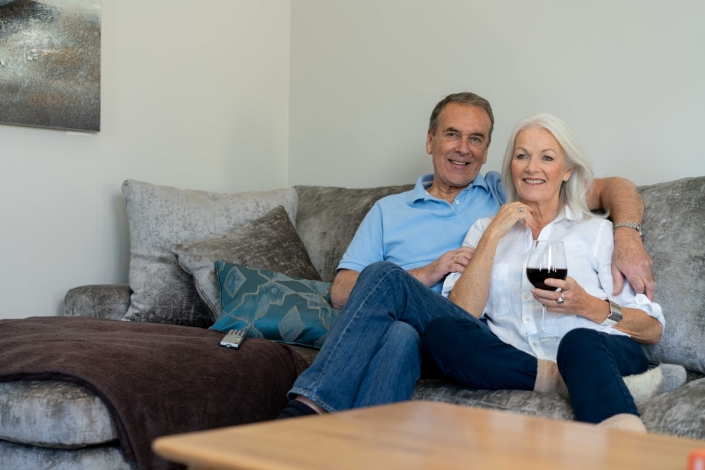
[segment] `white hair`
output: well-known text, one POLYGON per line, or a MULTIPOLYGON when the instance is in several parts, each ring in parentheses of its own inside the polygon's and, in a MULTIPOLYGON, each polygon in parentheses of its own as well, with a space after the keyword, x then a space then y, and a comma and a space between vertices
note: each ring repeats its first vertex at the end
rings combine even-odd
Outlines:
POLYGON ((508 202, 518 201, 519 197, 513 181, 511 170, 511 164, 513 160, 515 140, 519 132, 530 127, 543 128, 550 132, 563 149, 565 156, 565 169, 572 169, 573 171, 569 179, 561 185, 560 194, 560 201, 562 207, 567 205, 574 214, 582 213, 585 218, 596 217, 589 209, 587 205, 587 196, 593 188, 594 174, 590 163, 581 150, 569 126, 562 119, 547 113, 538 113, 525 116, 517 125, 510 136, 502 166, 502 179, 508 202))

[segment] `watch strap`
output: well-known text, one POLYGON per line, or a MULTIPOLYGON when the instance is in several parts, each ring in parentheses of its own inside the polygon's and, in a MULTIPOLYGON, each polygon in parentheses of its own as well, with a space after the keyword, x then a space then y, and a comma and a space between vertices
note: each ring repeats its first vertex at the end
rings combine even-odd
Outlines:
POLYGON ((612 327, 621 321, 623 319, 621 306, 611 301, 608 301, 610 309, 610 315, 603 321, 602 325, 612 327))
POLYGON ((643 236, 641 224, 636 223, 632 222, 620 222, 613 225, 613 232, 618 228, 622 227, 626 227, 636 229, 640 236, 643 236))

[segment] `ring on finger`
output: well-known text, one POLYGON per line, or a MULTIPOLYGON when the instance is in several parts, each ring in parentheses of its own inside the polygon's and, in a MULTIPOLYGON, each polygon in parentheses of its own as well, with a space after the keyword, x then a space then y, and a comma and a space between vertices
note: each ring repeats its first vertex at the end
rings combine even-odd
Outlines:
POLYGON ((524 212, 524 208, 522 207, 518 207, 518 211, 520 212, 524 212))
POLYGON ((456 264, 458 263, 458 258, 456 255, 453 259, 453 263, 456 264))
POLYGON ((562 291, 560 294, 560 296, 556 301, 557 304, 563 304, 565 301, 565 299, 562 291))

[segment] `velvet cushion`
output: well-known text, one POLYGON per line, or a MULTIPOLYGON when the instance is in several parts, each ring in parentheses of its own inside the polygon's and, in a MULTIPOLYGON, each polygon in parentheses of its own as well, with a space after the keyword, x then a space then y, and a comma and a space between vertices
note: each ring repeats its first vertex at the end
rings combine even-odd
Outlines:
POLYGON ((297 195, 293 189, 231 194, 222 194, 200 191, 184 190, 128 180, 123 184, 122 189, 126 204, 130 231, 131 247, 129 281, 132 291, 131 304, 123 320, 177 324, 181 325, 206 327, 212 324, 211 315, 204 307, 194 286, 192 278, 178 266, 176 256, 169 250, 172 245, 178 243, 189 243, 227 233, 266 214, 278 205, 283 205, 292 221, 296 218, 297 195))
POLYGON ((296 227, 314 265, 324 281, 333 281, 336 268, 360 224, 375 202, 385 196, 413 189, 414 185, 405 185, 360 189, 354 189, 314 186, 295 186, 299 200, 299 208, 296 220, 296 227))
POLYGON ((640 187, 639 190, 645 206, 645 213, 643 222, 645 247, 653 259, 653 269, 656 283, 655 300, 662 306, 666 324, 661 341, 657 345, 644 347, 650 361, 654 363, 668 363, 679 364, 690 370, 705 373, 705 276, 705 245, 703 241, 705 225, 705 177, 697 177, 640 187))
POLYGON ((68 449, 79 448, 109 442, 118 438, 117 433, 107 408, 100 398, 86 388, 70 383, 51 380, 19 380, 0 383, 0 439, 36 446, 68 449))
POLYGON ((313 266, 304 246, 300 239, 283 206, 278 206, 269 213, 227 234, 189 244, 178 244, 171 247, 171 251, 177 256, 179 264, 183 269, 194 277, 195 285, 201 299, 208 309, 213 322, 220 313, 220 290, 215 270, 215 261, 219 260, 279 272, 289 276, 321 281, 320 276, 313 266))
POLYGON ((285 343, 320 348, 338 317, 339 311, 334 309, 330 303, 330 293, 331 283, 299 279, 263 269, 254 269, 218 260, 215 265, 221 293, 221 304, 222 310, 216 322, 211 328, 220 331, 227 331, 231 329, 246 329, 249 337, 263 338, 285 343))

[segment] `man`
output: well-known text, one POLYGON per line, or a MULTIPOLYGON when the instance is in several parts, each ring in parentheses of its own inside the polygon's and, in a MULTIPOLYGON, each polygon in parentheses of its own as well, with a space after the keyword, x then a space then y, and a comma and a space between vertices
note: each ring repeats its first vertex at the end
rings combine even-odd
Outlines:
MULTIPOLYGON (((344 310, 312 366, 298 378, 289 394, 290 402, 280 417, 296 416, 386 403, 408 399, 419 375, 421 361, 420 334, 429 320, 457 307, 426 292, 422 286, 413 284, 399 294, 381 279, 410 275, 427 287, 439 293, 443 278, 450 272, 462 272, 472 256, 472 249, 460 246, 468 229, 477 219, 495 214, 505 199, 499 175, 492 171, 484 177, 479 172, 486 161, 494 123, 491 107, 487 101, 473 93, 458 93, 448 96, 436 105, 431 115, 426 145, 427 152, 433 159, 434 174, 422 176, 412 191, 380 199, 366 216, 339 265, 331 294, 334 306, 344 310), (393 309, 375 299, 399 298, 393 309), (370 273, 364 282, 358 282, 362 270, 370 273), (379 261, 391 262, 407 271, 385 265, 379 261)), ((643 205, 634 185, 621 178, 597 179, 588 206, 609 210, 615 223, 615 247, 613 259, 614 288, 617 293, 623 288, 623 272, 637 291, 652 298, 654 289, 650 257, 644 250, 639 231, 630 226, 640 224, 643 213, 643 205)), ((406 280, 398 285, 409 286, 406 280)))

